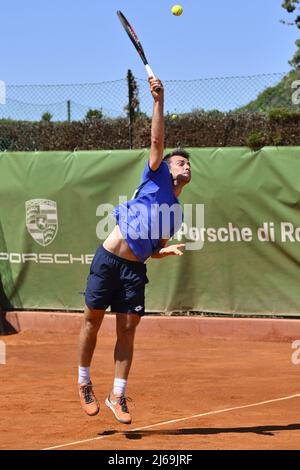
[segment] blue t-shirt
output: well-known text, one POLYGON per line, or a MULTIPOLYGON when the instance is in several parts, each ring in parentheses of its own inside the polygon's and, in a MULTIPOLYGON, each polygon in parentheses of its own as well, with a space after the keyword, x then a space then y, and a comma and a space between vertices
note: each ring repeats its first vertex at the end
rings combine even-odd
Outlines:
POLYGON ((122 234, 128 243, 134 254, 143 262, 159 247, 159 241, 162 239, 170 239, 179 229, 183 220, 183 216, 182 209, 178 200, 175 196, 172 178, 167 163, 163 161, 156 171, 152 171, 149 166, 149 161, 147 161, 142 178, 141 183, 138 188, 133 199, 116 207, 113 212, 122 234))

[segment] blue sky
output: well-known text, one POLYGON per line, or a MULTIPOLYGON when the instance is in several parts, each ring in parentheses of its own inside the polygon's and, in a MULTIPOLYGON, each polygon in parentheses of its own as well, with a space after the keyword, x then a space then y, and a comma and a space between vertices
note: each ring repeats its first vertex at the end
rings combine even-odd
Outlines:
POLYGON ((43 84, 100 82, 120 79, 126 76, 126 72, 129 67, 137 77, 145 78, 144 67, 121 27, 115 12, 120 8, 130 20, 140 37, 150 64, 157 75, 165 80, 205 78, 209 77, 240 76, 289 71, 288 61, 295 51, 294 41, 300 36, 299 30, 280 24, 279 19, 289 17, 281 7, 282 0, 187 0, 179 2, 168 0, 25 0, 1 1, 0 55, 1 59, 0 78, 8 84, 43 84), (185 10, 181 17, 174 17, 171 13, 171 6, 180 2, 185 10))

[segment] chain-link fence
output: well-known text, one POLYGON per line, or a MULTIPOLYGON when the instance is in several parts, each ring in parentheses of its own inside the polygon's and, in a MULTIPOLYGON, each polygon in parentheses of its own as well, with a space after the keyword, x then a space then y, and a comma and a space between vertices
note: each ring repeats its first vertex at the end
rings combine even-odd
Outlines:
MULTIPOLYGON (((89 110, 99 109, 105 118, 127 117, 129 106, 129 82, 128 77, 121 80, 100 83, 57 85, 6 85, 6 103, 0 106, 0 119, 6 119, 28 121, 41 121, 43 114, 45 120, 50 119, 54 121, 81 121, 85 118, 89 110)), ((165 89, 165 105, 166 113, 174 113, 179 114, 192 112, 196 110, 228 112, 245 110, 252 111, 263 111, 270 107, 295 109, 292 99, 294 91, 292 84, 297 77, 291 74, 279 73, 240 77, 232 77, 190 80, 168 80, 164 81, 165 89)), ((150 95, 147 80, 141 79, 134 79, 137 86, 137 110, 150 116, 152 111, 152 99, 150 95)))

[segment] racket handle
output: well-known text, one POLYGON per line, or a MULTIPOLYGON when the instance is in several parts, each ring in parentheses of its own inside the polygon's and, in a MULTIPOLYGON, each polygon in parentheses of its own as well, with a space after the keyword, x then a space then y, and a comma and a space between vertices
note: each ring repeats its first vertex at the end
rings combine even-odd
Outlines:
MULTIPOLYGON (((150 66, 148 65, 150 64, 147 64, 145 65, 148 76, 149 77, 151 77, 155 79, 156 78, 150 66)), ((161 89, 160 87, 156 87, 155 90, 155 92, 159 93, 161 89)))

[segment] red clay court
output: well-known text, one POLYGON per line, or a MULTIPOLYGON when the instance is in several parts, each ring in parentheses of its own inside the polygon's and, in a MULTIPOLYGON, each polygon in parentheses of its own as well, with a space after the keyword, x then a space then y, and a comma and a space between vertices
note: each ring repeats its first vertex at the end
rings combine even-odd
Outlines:
POLYGON ((113 375, 114 319, 111 314, 106 317, 99 337, 92 368, 92 377, 96 393, 101 405, 100 415, 88 418, 80 408, 77 391, 77 346, 80 314, 34 313, 8 314, 8 320, 20 330, 19 334, 1 337, 6 346, 6 365, 0 365, 1 393, 0 449, 123 450, 153 449, 157 450, 252 449, 300 449, 300 365, 292 363, 292 341, 300 338, 300 321, 294 320, 154 317, 144 318, 137 331, 135 355, 127 393, 134 401, 130 408, 134 422, 129 426, 119 424, 104 404, 104 400, 112 385, 113 375))

